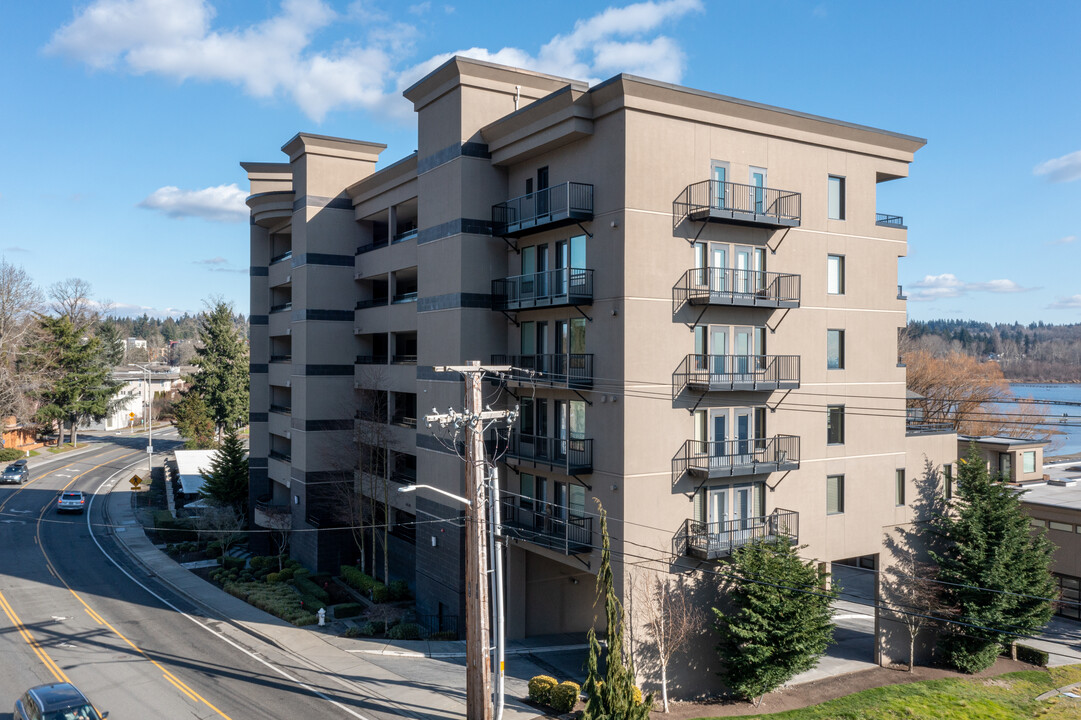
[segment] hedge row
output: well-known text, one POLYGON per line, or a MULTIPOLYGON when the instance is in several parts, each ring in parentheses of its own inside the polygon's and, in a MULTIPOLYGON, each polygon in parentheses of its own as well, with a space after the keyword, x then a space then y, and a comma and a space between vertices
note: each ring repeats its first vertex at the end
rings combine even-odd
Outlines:
POLYGON ((580 685, 571 681, 565 681, 561 683, 551 676, 540 675, 532 678, 528 683, 528 696, 531 701, 548 706, 561 714, 570 712, 578 702, 580 691, 580 685))

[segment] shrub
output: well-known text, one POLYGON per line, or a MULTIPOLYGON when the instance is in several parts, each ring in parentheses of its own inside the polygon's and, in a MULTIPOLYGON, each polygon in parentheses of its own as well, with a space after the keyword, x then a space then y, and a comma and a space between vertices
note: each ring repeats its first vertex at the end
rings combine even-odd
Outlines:
POLYGON ((372 601, 378 604, 385 603, 390 601, 390 592, 386 585, 377 582, 371 589, 372 601))
POLYGON ((947 663, 962 672, 972 674, 979 672, 993 664, 1000 653, 1002 648, 998 643, 981 638, 962 635, 948 635, 940 641, 945 651, 945 658, 947 663))
POLYGON ((361 632, 359 627, 355 626, 349 626, 342 635, 342 637, 349 638, 356 638, 361 636, 361 632))
POLYGON ((376 633, 376 626, 372 622, 368 622, 356 628, 360 636, 367 637, 373 637, 376 633))
POLYGON ((204 552, 206 557, 212 559, 222 556, 222 550, 219 542, 210 542, 207 546, 204 552))
POLYGON ((265 577, 265 581, 268 583, 275 583, 282 582, 280 578, 279 573, 275 572, 269 572, 265 577))
POLYGON ((250 559, 250 565, 253 570, 261 570, 268 567, 270 558, 263 556, 255 556, 250 559))
POLYGON ((643 694, 640 688, 634 685, 632 695, 635 705, 641 705, 643 701, 643 694))
POLYGON ((375 582, 375 580, 355 567, 344 564, 341 568, 341 577, 349 586, 363 593, 369 594, 375 582))
POLYGON ((353 617, 360 615, 365 609, 363 605, 356 603, 342 603, 333 607, 334 613, 334 617, 337 619, 341 619, 353 617))
MULTIPOLYGON (((555 710, 560 713, 568 713, 574 708, 578 701, 580 692, 580 685, 571 681, 565 681, 552 688, 549 689, 549 699, 548 704, 555 710)), ((640 699, 636 702, 640 703, 640 699)))
POLYGON ((316 624, 319 620, 315 614, 303 614, 290 621, 295 625, 299 627, 316 624))
POLYGON ((0 462, 10 462, 22 458, 24 455, 23 451, 13 448, 0 449, 0 462))
POLYGON ((400 601, 409 600, 411 595, 407 581, 397 580, 390 583, 388 587, 389 591, 389 596, 391 601, 400 601))
POLYGON ((312 595, 309 595, 305 593, 299 593, 304 610, 308 612, 315 612, 322 608, 326 607, 327 603, 312 595))
POLYGON ((546 705, 550 702, 551 691, 558 685, 557 679, 544 675, 538 675, 529 680, 528 685, 528 698, 534 702, 546 705))
POLYGON ((422 639, 422 629, 417 623, 403 623, 391 627, 387 633, 388 639, 403 640, 418 640, 422 639))
POLYGON ((294 568, 286 567, 278 573, 280 581, 285 582, 291 581, 293 579, 295 570, 294 568))
POLYGON ((229 556, 222 556, 222 567, 228 570, 236 569, 238 570, 244 567, 245 563, 245 559, 229 556))
POLYGON ((1028 646, 1018 644, 1016 647, 1017 660, 1041 667, 1046 667, 1049 657, 1047 652, 1028 646))
POLYGON ((302 576, 294 575, 294 584, 299 591, 303 594, 315 597, 325 604, 329 602, 329 593, 306 576, 302 576))

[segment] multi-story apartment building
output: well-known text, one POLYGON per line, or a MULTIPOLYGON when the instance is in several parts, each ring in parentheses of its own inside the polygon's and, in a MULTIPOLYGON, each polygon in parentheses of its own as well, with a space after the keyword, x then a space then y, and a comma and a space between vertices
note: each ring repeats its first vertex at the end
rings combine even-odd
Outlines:
MULTIPOLYGON (((366 465, 397 483, 419 482, 462 493, 463 465, 450 438, 415 422, 428 408, 462 407, 462 378, 432 368, 478 360, 522 368, 492 390, 492 403, 522 409, 517 427, 488 443, 501 468, 507 553, 508 631, 511 637, 583 630, 594 623, 599 500, 607 511, 620 592, 628 587, 627 569, 645 561, 716 583, 708 568, 754 537, 793 536, 808 557, 878 566, 890 527, 911 522, 914 477, 955 456, 955 435, 906 432, 905 371, 897 359, 897 330, 906 324, 906 304, 896 280, 908 233, 900 217, 877 211, 877 184, 905 177, 922 139, 626 75, 596 85, 455 57, 405 91, 418 116, 417 152, 375 171, 380 144, 300 134, 284 146, 289 163, 245 163, 252 191, 252 500, 292 509, 292 554, 310 565, 333 566, 349 554, 333 526, 331 487, 374 442, 390 449, 366 465)), ((447 617, 463 615, 461 508, 421 490, 390 499, 416 541, 396 559, 415 586, 420 613, 447 617)))

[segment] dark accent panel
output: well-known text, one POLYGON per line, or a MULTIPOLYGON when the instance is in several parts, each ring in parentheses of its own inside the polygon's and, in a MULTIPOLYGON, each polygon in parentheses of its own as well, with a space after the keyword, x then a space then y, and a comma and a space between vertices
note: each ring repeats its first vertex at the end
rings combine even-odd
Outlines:
POLYGON ((416 432, 416 445, 418 449, 424 449, 447 454, 455 454, 453 450, 447 447, 442 443, 435 436, 420 432, 416 432))
POLYGON ((467 142, 460 145, 458 144, 451 145, 423 158, 418 159, 417 170, 418 175, 424 173, 456 158, 462 156, 489 159, 491 158, 487 144, 474 142, 467 142))
POLYGON ((268 422, 268 413, 249 412, 249 422, 254 423, 258 422, 260 423, 264 423, 268 422))
POLYGON ((355 316, 354 311, 349 310, 310 309, 306 308, 292 311, 291 321, 331 321, 352 322, 355 316))
POLYGON ((266 266, 251 266, 248 274, 252 277, 264 277, 268 276, 269 268, 266 266))
POLYGON ((339 471, 303 471, 296 468, 292 467, 290 471, 290 476, 292 480, 303 482, 309 485, 328 483, 338 483, 351 480, 353 476, 353 470, 339 471))
POLYGON ((293 205, 293 211, 295 212, 307 206, 336 209, 352 209, 352 201, 348 198, 330 198, 321 196, 309 195, 305 195, 294 200, 293 205))
POLYGON ((418 232, 417 245, 423 244, 462 233, 491 235, 491 220, 458 218, 438 225, 422 229, 418 232))
POLYGON ((461 374, 456 372, 436 372, 432 366, 418 365, 416 369, 416 376, 417 380, 421 380, 451 382, 465 382, 461 374))
POLYGON ((352 376, 354 373, 354 365, 304 365, 300 367, 304 376, 352 376))
POLYGON ((492 298, 490 294, 476 293, 451 293, 442 295, 418 298, 417 313, 459 308, 480 308, 491 309, 492 298))
POLYGON ((264 374, 268 373, 268 364, 262 363, 249 363, 249 370, 250 374, 264 374))
POLYGON ((333 431, 352 431, 354 427, 354 420, 350 419, 338 420, 306 420, 298 418, 291 418, 290 425, 292 429, 308 432, 333 431))
MULTIPOLYGON (((266 469, 268 466, 268 459, 265 457, 250 457, 248 462, 250 470, 258 468, 266 469)), ((253 476, 254 474, 250 472, 249 477, 253 476)), ((266 477, 266 472, 263 472, 263 476, 266 477)))
POLYGON ((464 156, 481 158, 486 159, 492 158, 488 147, 485 143, 469 142, 462 143, 461 154, 464 156))
POLYGON ((319 253, 303 253, 298 255, 294 255, 292 259, 291 267, 296 268, 305 265, 340 266, 347 266, 351 268, 355 266, 355 260, 353 255, 343 255, 319 253))
POLYGON ((464 611, 464 534, 461 529, 463 522, 461 509, 447 506, 416 493, 416 517, 418 522, 416 550, 417 606, 418 612, 431 615, 437 613, 440 603, 447 615, 459 616, 459 630, 463 627, 464 611), (437 539, 435 546, 430 541, 431 536, 437 539))
POLYGON ((249 315, 249 325, 268 325, 268 315, 249 315))

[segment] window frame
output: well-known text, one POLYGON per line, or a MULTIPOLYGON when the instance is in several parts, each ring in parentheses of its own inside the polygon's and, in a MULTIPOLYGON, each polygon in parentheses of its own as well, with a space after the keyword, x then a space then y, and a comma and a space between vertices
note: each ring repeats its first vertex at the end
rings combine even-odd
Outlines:
POLYGON ((844 474, 839 474, 835 475, 826 475, 826 512, 827 516, 834 515, 843 515, 845 512, 845 478, 844 474), (835 482, 837 487, 835 495, 836 501, 836 505, 832 510, 830 506, 830 485, 831 481, 835 482))
POLYGON ((895 471, 895 506, 901 507, 906 505, 906 472, 905 468, 897 468, 895 471))
POLYGON ((842 403, 841 405, 827 405, 827 446, 837 446, 845 444, 845 407, 842 403), (838 436, 839 440, 831 440, 831 436, 835 434, 838 436), (836 428, 834 425, 836 420, 836 428))
POLYGON ((845 354, 845 329, 837 328, 827 328, 827 344, 826 348, 827 354, 826 362, 827 366, 827 370, 842 370, 846 369, 845 354), (830 354, 830 333, 837 333, 837 345, 838 352, 835 366, 833 363, 830 354))
POLYGON ((1036 451, 1034 450, 1022 452, 1022 473, 1027 474, 1036 473, 1036 451), (1029 469, 1029 462, 1031 459, 1031 469, 1029 469))
POLYGON ((841 296, 846 294, 845 279, 845 255, 831 253, 827 255, 827 294, 841 296), (836 284, 836 290, 831 290, 830 288, 833 277, 831 260, 836 260, 837 273, 836 284))
POLYGON ((827 215, 828 219, 842 221, 846 220, 846 176, 828 174, 827 205, 827 215), (834 188, 836 188, 836 202, 837 206, 836 217, 834 214, 834 188))

